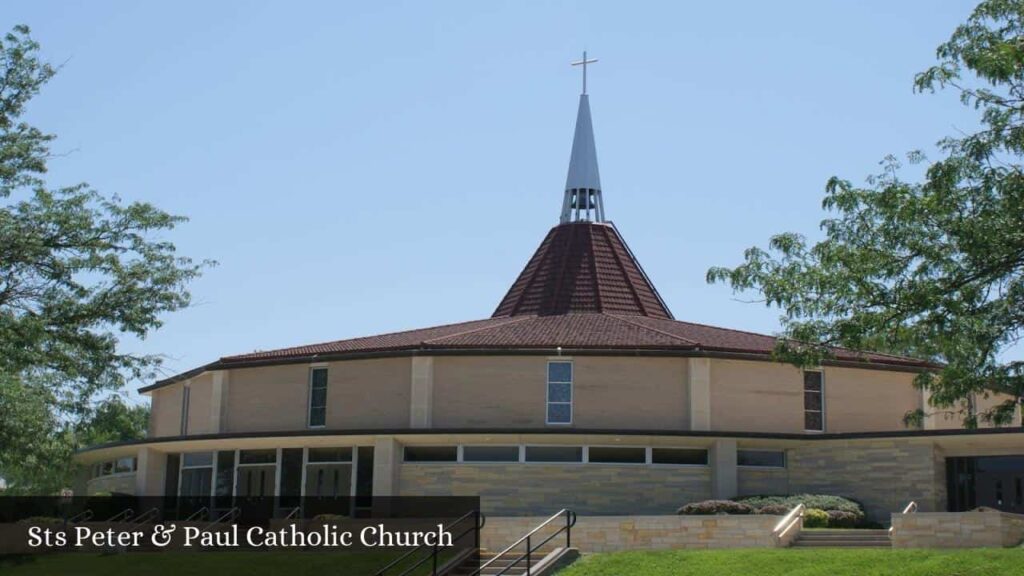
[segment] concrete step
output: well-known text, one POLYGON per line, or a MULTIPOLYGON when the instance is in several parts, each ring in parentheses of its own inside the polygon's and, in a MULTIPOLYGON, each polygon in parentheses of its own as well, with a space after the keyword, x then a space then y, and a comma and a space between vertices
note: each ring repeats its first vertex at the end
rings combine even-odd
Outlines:
POLYGON ((807 547, 874 548, 891 548, 891 540, 887 530, 879 530, 833 529, 821 530, 816 529, 812 530, 802 530, 793 541, 792 547, 807 547))
POLYGON ((887 541, 870 541, 857 540, 853 541, 795 541, 791 547, 822 548, 828 547, 837 548, 891 548, 891 543, 887 541))

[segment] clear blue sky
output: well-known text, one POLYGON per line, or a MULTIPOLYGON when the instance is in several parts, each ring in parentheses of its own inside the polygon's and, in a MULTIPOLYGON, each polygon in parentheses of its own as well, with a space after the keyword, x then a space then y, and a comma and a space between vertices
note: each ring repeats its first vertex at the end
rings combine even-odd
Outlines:
POLYGON ((885 154, 930 148, 935 140, 976 123, 954 94, 913 95, 912 76, 934 62, 934 50, 969 13, 974 3, 922 1, 689 3, 537 2, 8 2, 0 15, 3 28, 28 23, 51 61, 67 64, 31 107, 31 122, 59 136, 51 169, 52 185, 86 181, 103 192, 146 201, 192 219, 169 236, 184 254, 221 262, 193 285, 195 307, 168 317, 163 328, 143 342, 124 341, 131 351, 167 354, 167 372, 183 371, 224 355, 488 317, 559 213, 580 83, 579 70, 567 65, 585 48, 601 61, 590 70, 589 85, 607 214, 616 223, 678 319, 770 333, 778 329, 778 311, 737 301, 728 288, 703 281, 709 266, 738 264, 744 249, 784 230, 816 234, 824 183, 834 174, 860 182, 885 154))

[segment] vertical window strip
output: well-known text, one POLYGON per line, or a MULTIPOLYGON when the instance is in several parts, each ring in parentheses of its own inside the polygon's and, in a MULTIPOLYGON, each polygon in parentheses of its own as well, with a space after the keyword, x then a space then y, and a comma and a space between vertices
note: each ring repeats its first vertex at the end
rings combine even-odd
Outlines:
POLYGON ((327 383, 328 369, 319 367, 310 369, 310 381, 308 427, 321 427, 325 425, 326 421, 327 383))
POLYGON ((550 424, 572 424, 573 377, 573 363, 569 361, 551 361, 548 364, 547 381, 546 422, 550 424))
POLYGON ((821 371, 806 371, 804 374, 804 427, 806 431, 823 432, 824 428, 823 401, 823 375, 821 371))
POLYGON ((182 405, 181 414, 180 433, 182 436, 187 435, 188 427, 190 396, 190 387, 186 385, 183 388, 182 405))

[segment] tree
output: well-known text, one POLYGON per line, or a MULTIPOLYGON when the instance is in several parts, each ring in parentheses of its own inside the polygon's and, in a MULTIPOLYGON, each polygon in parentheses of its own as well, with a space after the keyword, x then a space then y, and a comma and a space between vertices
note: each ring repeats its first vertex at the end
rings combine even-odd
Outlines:
POLYGON ((155 237, 186 221, 144 202, 125 202, 116 196, 105 196, 85 184, 59 188, 48 188, 44 178, 54 137, 22 121, 26 105, 57 71, 39 58, 39 48, 26 26, 17 26, 0 41, 0 476, 8 483, 8 492, 50 492, 61 487, 64 480, 47 476, 47 470, 64 468, 75 445, 75 429, 94 412, 97 397, 122 389, 128 380, 153 376, 160 363, 159 356, 129 354, 118 349, 119 337, 126 334, 142 337, 161 326, 161 315, 187 307, 191 298, 187 286, 209 262, 196 262, 176 254, 174 244, 155 237))
MULTIPOLYGON (((900 163, 890 156, 883 163, 883 171, 861 188, 835 176, 827 183, 823 209, 830 214, 821 224, 825 239, 811 244, 800 234, 786 233, 771 237, 768 249, 749 248, 739 267, 709 269, 708 282, 728 282, 736 291, 758 291, 766 304, 783 310, 783 336, 776 350, 778 358, 805 367, 830 357, 829 346, 885 351, 930 359, 942 366, 937 371, 921 374, 914 383, 930 391, 934 409, 961 413, 968 428, 981 421, 1008 424, 1024 392, 1024 361, 1001 361, 1002 353, 1020 340, 1024 323, 1024 177, 1020 164, 1024 150, 1024 0, 985 0, 937 51, 939 63, 914 78, 917 92, 948 88, 958 91, 963 103, 980 111, 981 128, 975 133, 945 139, 939 143, 942 159, 929 165, 921 182, 902 180, 900 163), (995 391, 1005 393, 1012 398, 976 415, 966 407, 971 396, 995 391)), ((907 414, 907 424, 920 423, 922 411, 907 414)), ((926 162, 922 153, 908 154, 911 164, 926 162)))

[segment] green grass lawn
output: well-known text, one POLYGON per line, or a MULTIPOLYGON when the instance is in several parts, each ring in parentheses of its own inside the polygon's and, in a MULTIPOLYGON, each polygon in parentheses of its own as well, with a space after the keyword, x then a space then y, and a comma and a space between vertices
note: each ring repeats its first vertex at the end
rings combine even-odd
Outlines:
POLYGON ((737 575, 770 576, 782 575, 793 576, 1001 576, 1024 575, 1024 549, 921 550, 780 549, 774 550, 753 549, 733 550, 630 552, 585 555, 571 566, 559 572, 558 576, 725 576, 737 575))
MULTIPOLYGON (((397 556, 394 552, 255 552, 242 552, 168 553, 141 553, 106 555, 82 554, 58 554, 18 558, 0 557, 0 573, 4 576, 193 576, 227 576, 231 575, 260 576, 303 576, 307 575, 367 576, 397 556)), ((429 565, 419 573, 429 573, 429 565)))

